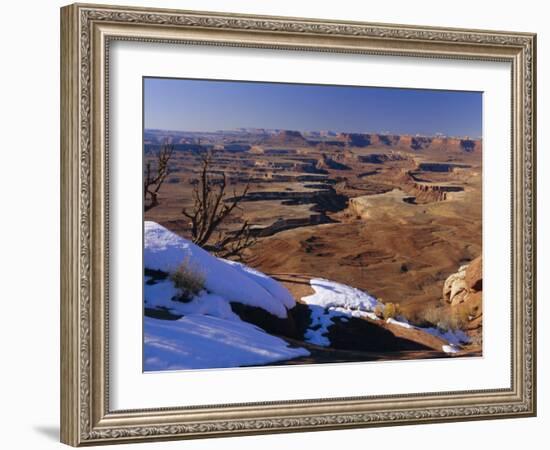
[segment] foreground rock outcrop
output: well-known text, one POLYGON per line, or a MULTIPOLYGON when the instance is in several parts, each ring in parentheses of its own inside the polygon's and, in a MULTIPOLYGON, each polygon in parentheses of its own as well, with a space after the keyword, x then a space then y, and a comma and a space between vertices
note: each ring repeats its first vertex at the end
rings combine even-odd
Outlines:
POLYGON ((461 266, 457 272, 449 276, 444 283, 443 292, 443 301, 455 309, 459 308, 463 310, 468 320, 467 330, 474 330, 482 326, 482 288, 483 284, 482 267, 482 257, 479 256, 468 264, 461 266))

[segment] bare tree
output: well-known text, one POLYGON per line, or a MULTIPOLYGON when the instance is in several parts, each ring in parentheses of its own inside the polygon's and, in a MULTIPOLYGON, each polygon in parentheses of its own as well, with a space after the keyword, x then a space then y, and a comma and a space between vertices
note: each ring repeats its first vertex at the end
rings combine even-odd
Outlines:
POLYGON ((183 207, 182 214, 190 220, 192 239, 194 243, 211 251, 222 257, 241 257, 243 250, 253 245, 257 239, 252 235, 249 223, 246 220, 238 231, 227 233, 223 233, 218 230, 219 226, 233 213, 235 209, 240 209, 238 205, 246 197, 251 183, 246 185, 241 194, 237 194, 234 189, 232 198, 228 198, 226 194, 227 180, 225 172, 221 171, 215 174, 211 169, 212 159, 211 153, 203 155, 199 179, 193 189, 193 207, 189 210, 183 207), (217 239, 213 241, 213 235, 217 231, 217 239))
POLYGON ((144 208, 146 212, 159 204, 158 197, 158 193, 161 187, 169 173, 169 166, 168 164, 174 152, 174 145, 164 144, 158 150, 156 162, 153 166, 151 159, 147 161, 144 176, 144 208))
POLYGON ((230 258, 234 257, 238 259, 242 259, 242 254, 245 249, 254 245, 258 239, 253 235, 248 221, 244 221, 242 227, 237 231, 226 236, 221 235, 219 240, 215 245, 216 253, 223 258, 230 258))

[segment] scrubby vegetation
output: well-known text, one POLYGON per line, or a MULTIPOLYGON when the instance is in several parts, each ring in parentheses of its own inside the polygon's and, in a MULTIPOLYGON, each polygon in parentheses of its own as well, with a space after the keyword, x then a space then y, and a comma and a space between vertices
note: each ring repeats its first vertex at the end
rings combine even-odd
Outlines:
POLYGON ((205 275, 199 270, 191 264, 189 260, 186 260, 179 266, 177 270, 170 274, 170 278, 179 292, 177 299, 178 301, 187 302, 204 289, 205 281, 205 275))
POLYGON ((388 303, 380 304, 376 306, 374 311, 378 318, 382 318, 386 320, 390 318, 395 318, 401 315, 401 309, 399 305, 395 303, 389 302, 388 303))
POLYGON ((444 331, 466 330, 472 313, 466 305, 459 305, 453 308, 441 305, 432 305, 419 312, 405 314, 401 314, 411 323, 420 327, 434 327, 444 331))

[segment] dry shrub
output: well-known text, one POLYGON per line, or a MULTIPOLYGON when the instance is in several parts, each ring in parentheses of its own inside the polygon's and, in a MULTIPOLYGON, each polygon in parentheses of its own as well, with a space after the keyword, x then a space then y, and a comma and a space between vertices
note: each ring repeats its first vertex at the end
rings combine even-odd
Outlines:
POLYGON ((204 289, 205 281, 205 275, 201 271, 201 270, 191 264, 188 258, 170 275, 171 282, 173 282, 175 287, 179 290, 179 294, 176 300, 185 302, 188 301, 204 289))
POLYGON ((419 315, 419 319, 425 323, 433 326, 437 326, 437 325, 441 319, 442 315, 442 310, 445 308, 438 306, 430 306, 423 311, 419 315))
POLYGON ((459 305, 454 307, 436 306, 431 306, 422 311, 413 318, 408 319, 418 326, 424 327, 429 326, 436 327, 443 331, 466 330, 470 314, 469 308, 465 305, 459 305))
POLYGON ((399 305, 391 302, 389 302, 384 305, 384 319, 386 320, 390 318, 394 318, 399 315, 400 315, 400 310, 399 305))
POLYGON ((388 303, 382 304, 380 303, 375 307, 374 312, 376 316, 382 319, 386 320, 390 318, 394 318, 397 316, 401 315, 401 311, 399 305, 395 303, 389 302, 388 303))
POLYGON ((471 308, 465 304, 461 304, 454 308, 452 316, 454 321, 455 329, 459 329, 463 330, 467 329, 468 324, 470 320, 471 314, 471 308))

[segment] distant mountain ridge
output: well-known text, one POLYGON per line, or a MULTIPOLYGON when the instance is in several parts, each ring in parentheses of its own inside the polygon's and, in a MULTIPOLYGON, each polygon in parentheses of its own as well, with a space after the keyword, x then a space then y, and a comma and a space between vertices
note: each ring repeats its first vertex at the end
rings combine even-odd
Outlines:
POLYGON ((292 130, 283 130, 273 135, 269 136, 262 141, 263 144, 274 145, 308 145, 308 140, 303 136, 301 132, 292 130))
POLYGON ((193 144, 202 145, 219 140, 248 140, 259 145, 301 147, 311 146, 369 148, 389 148, 397 150, 421 153, 436 148, 441 151, 445 151, 453 153, 479 153, 482 148, 482 139, 463 137, 429 136, 402 134, 372 133, 353 133, 345 132, 329 134, 325 133, 322 137, 320 132, 315 135, 294 130, 245 129, 211 132, 204 132, 166 131, 147 128, 144 132, 144 141, 146 145, 158 145, 163 143, 180 144, 193 144))

